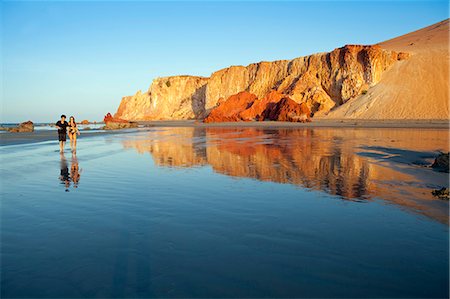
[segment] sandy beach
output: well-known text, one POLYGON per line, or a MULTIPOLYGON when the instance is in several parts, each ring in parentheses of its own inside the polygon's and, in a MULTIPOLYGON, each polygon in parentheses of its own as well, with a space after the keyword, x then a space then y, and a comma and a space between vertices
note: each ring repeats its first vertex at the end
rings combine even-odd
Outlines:
MULTIPOLYGON (((132 129, 105 131, 84 131, 80 138, 80 143, 84 137, 98 136, 110 134, 123 134, 144 131, 150 128, 161 127, 195 127, 204 128, 213 127, 236 128, 249 128, 253 127, 258 128, 390 128, 394 129, 398 128, 433 129, 449 129, 449 122, 445 120, 385 120, 381 121, 377 120, 344 120, 314 119, 314 121, 309 123, 275 122, 276 121, 253 122, 233 122, 205 123, 193 120, 167 121, 145 121, 139 122, 140 128, 136 129, 132 129)), ((23 144, 57 140, 57 135, 56 131, 37 131, 30 133, 4 133, 0 134, 0 146, 23 144)))
MULTIPOLYGON (((12 133, 6 132, 0 134, 0 146, 15 145, 34 143, 49 141, 55 140, 53 141, 57 142, 58 140, 57 132, 55 128, 55 130, 46 130, 30 132, 16 133, 12 133)), ((94 130, 90 131, 84 131, 79 138, 81 141, 83 138, 90 137, 106 135, 115 134, 123 134, 127 133, 136 132, 136 128, 131 130, 104 131, 99 132, 94 130)), ((69 139, 67 136, 67 142, 69 139)))
POLYGON ((391 128, 436 128, 449 129, 449 120, 369 120, 363 119, 359 120, 351 119, 334 119, 314 118, 312 122, 303 123, 297 122, 266 121, 256 122, 227 122, 205 123, 198 121, 191 120, 169 121, 141 121, 138 123, 146 126, 163 127, 272 127, 281 128, 285 127, 294 128, 314 128, 318 127, 337 128, 391 128))
POLYGON ((2 208, 2 236, 5 271, 3 278, 8 284, 1 297, 63 297, 82 297, 80 293, 112 298, 165 297, 232 297, 238 293, 254 298, 266 295, 269 284, 275 297, 293 297, 297 294, 330 298, 335 294, 347 294, 349 283, 353 286, 353 297, 360 298, 369 293, 378 298, 411 297, 416 294, 444 297, 448 284, 445 274, 448 260, 448 201, 433 197, 432 190, 448 187, 448 174, 436 171, 429 166, 439 151, 448 151, 448 129, 324 127, 287 124, 276 128, 271 123, 223 124, 219 126, 165 122, 132 131, 93 132, 80 135, 77 153, 71 153, 67 145, 65 154, 59 154, 53 131, 33 134, 9 134, 10 142, 34 142, 12 146, 1 146, 2 208), (298 283, 319 279, 321 284, 298 283), (255 281, 255 287, 248 290, 248 281, 255 281), (27 288, 21 287, 24 281, 32 282, 27 288), (410 276, 412 264, 418 270, 410 276), (191 284, 181 283, 188 276, 191 284), (38 143, 39 138, 53 141, 38 143), (199 292, 193 292, 192 286, 198 286, 199 292), (130 282, 133 286, 121 292, 130 282))

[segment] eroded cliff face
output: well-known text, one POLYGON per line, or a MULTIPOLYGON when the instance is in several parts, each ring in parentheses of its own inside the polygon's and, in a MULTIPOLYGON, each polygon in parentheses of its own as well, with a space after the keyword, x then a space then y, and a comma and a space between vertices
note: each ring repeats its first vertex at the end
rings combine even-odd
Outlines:
POLYGON ((201 119, 205 117, 205 97, 206 85, 208 78, 192 76, 174 76, 172 77, 158 78, 153 81, 148 91, 143 94, 140 90, 133 96, 124 97, 121 102, 118 110, 114 117, 130 120, 154 120, 177 119, 201 119))
POLYGON ((450 120, 449 100, 450 95, 449 56, 449 18, 441 22, 384 42, 379 45, 384 49, 412 54, 405 60, 394 64, 382 75, 382 79, 374 87, 369 89, 367 93, 350 100, 344 105, 338 107, 326 115, 326 119, 370 119, 374 120, 391 119, 404 120, 409 119, 450 120))
POLYGON ((230 96, 225 102, 219 102, 218 106, 212 109, 208 116, 204 120, 205 123, 218 122, 253 121, 262 121, 266 120, 273 121, 304 122, 310 122, 311 111, 306 103, 298 103, 294 101, 287 96, 277 91, 270 91, 264 98, 259 99, 253 94, 246 91, 230 96))
POLYGON ((239 92, 246 91, 256 95, 260 100, 273 90, 288 96, 297 103, 306 103, 310 110, 317 115, 328 113, 333 107, 338 106, 359 95, 378 83, 386 70, 398 60, 408 59, 407 53, 384 50, 378 45, 370 46, 348 45, 328 53, 316 54, 295 59, 270 62, 261 62, 245 66, 234 66, 215 72, 208 78, 189 76, 177 76, 155 79, 146 93, 139 92, 132 96, 123 98, 115 117, 131 120, 176 119, 203 119, 220 102, 239 92))

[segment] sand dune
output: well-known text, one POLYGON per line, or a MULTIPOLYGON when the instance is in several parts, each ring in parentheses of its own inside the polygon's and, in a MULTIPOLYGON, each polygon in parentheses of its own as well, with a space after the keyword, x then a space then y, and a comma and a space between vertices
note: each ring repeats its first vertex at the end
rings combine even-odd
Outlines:
POLYGON ((408 34, 380 43, 383 48, 390 50, 407 52, 411 54, 410 58, 397 63, 384 73, 380 82, 368 90, 367 94, 359 96, 330 112, 325 118, 341 119, 345 118, 366 119, 449 119, 449 19, 408 34))

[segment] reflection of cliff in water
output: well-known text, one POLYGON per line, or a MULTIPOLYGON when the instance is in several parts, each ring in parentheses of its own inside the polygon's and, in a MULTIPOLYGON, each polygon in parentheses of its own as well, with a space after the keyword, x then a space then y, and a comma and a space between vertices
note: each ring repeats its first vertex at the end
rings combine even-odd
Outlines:
POLYGON ((444 222, 448 222, 448 203, 434 199, 431 194, 431 187, 448 185, 448 176, 413 164, 419 159, 427 160, 430 150, 448 150, 448 137, 446 131, 434 130, 419 131, 411 130, 349 129, 289 129, 235 128, 188 128, 184 127, 151 132, 141 140, 124 140, 124 146, 136 148, 140 153, 150 152, 157 166, 188 167, 210 165, 215 172, 236 177, 254 178, 258 180, 292 184, 315 190, 321 190, 333 195, 337 195, 345 199, 360 201, 375 198, 388 200, 430 216, 444 222), (417 158, 411 155, 407 157, 411 163, 395 163, 390 154, 376 152, 379 147, 412 149, 411 153, 417 153, 417 158), (369 154, 377 154, 380 159, 375 159, 369 154), (376 148, 372 152, 370 146, 376 148))
POLYGON ((207 165, 206 150, 204 142, 205 138, 205 130, 201 130, 190 128, 175 128, 172 130, 166 130, 154 132, 151 136, 143 140, 128 140, 124 141, 124 146, 134 148, 140 153, 144 153, 148 152, 152 154, 155 164, 160 166, 177 167, 189 167, 207 165))
POLYGON ((222 135, 222 141, 215 146, 207 146, 208 163, 218 172, 234 176, 255 178, 260 180, 299 185, 308 188, 324 190, 330 193, 353 199, 359 199, 365 195, 368 182, 367 174, 368 170, 368 165, 363 159, 343 153, 340 145, 342 141, 338 139, 319 142, 310 142, 315 139, 315 132, 311 130, 291 130, 287 129, 269 130, 256 130, 248 129, 240 131, 239 138, 226 134, 227 130, 215 131, 209 135, 215 136, 222 135))

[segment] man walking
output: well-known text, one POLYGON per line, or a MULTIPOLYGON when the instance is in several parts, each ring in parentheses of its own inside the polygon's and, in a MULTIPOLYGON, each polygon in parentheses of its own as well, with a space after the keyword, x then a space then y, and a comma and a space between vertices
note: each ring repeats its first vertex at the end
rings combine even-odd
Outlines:
POLYGON ((66 140, 66 136, 68 124, 66 120, 65 121, 66 117, 63 113, 63 115, 61 115, 61 121, 60 119, 57 123, 56 121, 56 126, 58 129, 58 136, 60 147, 60 153, 63 153, 66 140))

